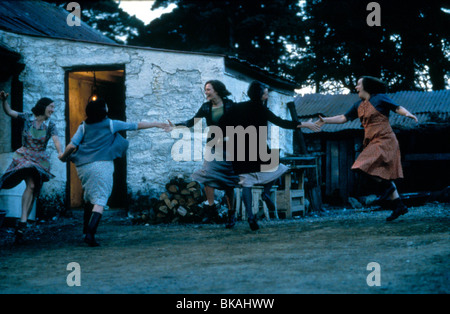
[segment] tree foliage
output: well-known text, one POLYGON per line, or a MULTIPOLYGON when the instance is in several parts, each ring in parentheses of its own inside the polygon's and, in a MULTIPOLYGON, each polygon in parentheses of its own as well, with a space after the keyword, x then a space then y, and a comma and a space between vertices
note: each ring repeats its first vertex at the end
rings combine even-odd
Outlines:
MULTIPOLYGON (((411 1, 389 0, 378 0, 381 10, 381 26, 368 26, 367 17, 371 12, 367 7, 369 0, 261 0, 257 1, 241 0, 156 0, 152 9, 165 7, 173 3, 178 6, 170 13, 166 13, 146 26, 140 21, 119 9, 114 0, 96 0, 91 1, 78 1, 82 7, 82 20, 117 41, 133 45, 188 51, 223 54, 240 58, 283 77, 294 79, 301 86, 315 86, 316 92, 333 92, 354 91, 358 76, 369 75, 379 77, 388 82, 391 91, 408 90, 436 90, 449 88, 450 72, 450 5, 446 0, 411 1)), ((69 1, 48 0, 63 5, 69 1)))
POLYGON ((304 35, 307 39, 306 45, 299 43, 297 47, 298 57, 290 58, 287 71, 294 74, 297 81, 315 85, 318 92, 324 91, 331 86, 324 85, 325 82, 337 82, 341 86, 354 90, 357 78, 362 75, 370 75, 382 78, 388 82, 392 91, 407 90, 445 89, 448 85, 450 66, 449 56, 450 52, 450 35, 449 14, 443 11, 444 1, 410 1, 406 3, 402 1, 377 1, 381 8, 381 26, 368 26, 366 18, 371 12, 367 10, 367 2, 358 0, 333 1, 328 0, 307 1, 303 9, 304 35))
POLYGON ((287 54, 285 41, 295 37, 299 19, 296 14, 300 8, 298 0, 223 1, 183 0, 175 1, 157 0, 153 8, 166 6, 170 3, 176 3, 177 7, 170 14, 165 14, 145 27, 145 32, 130 43, 137 44, 142 44, 154 47, 191 51, 197 51, 224 54, 238 57, 261 67, 282 75, 281 57, 287 54))

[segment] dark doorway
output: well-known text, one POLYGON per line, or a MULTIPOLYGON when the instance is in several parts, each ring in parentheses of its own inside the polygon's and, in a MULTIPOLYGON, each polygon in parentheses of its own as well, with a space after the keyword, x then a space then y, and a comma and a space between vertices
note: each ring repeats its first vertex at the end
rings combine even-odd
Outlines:
MULTIPOLYGON (((109 67, 96 67, 72 69, 66 71, 66 139, 67 145, 82 121, 86 119, 85 112, 85 108, 91 96, 95 93, 100 97, 104 98, 108 106, 108 116, 112 119, 126 121, 125 108, 125 101, 124 70, 124 66, 113 66, 109 67)), ((112 194, 107 205, 112 208, 123 208, 127 206, 126 165, 126 157, 115 160, 115 167, 113 189, 112 194)), ((83 194, 80 181, 73 163, 69 163, 67 167, 67 203, 70 208, 76 208, 83 206, 83 194)), ((125 131, 123 136, 126 137, 125 131)))

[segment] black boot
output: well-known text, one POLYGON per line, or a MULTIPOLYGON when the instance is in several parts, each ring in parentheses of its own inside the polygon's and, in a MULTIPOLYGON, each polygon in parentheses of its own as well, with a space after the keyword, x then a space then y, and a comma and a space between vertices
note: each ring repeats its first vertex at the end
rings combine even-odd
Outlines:
POLYGON ((254 231, 258 230, 259 228, 259 226, 257 222, 256 217, 252 216, 254 217, 248 219, 248 222, 251 230, 254 231))
POLYGON ((230 229, 234 227, 236 222, 236 213, 233 209, 233 211, 228 211, 227 222, 226 226, 224 226, 228 229, 230 229))
POLYGON ((92 215, 92 210, 94 205, 89 202, 86 202, 84 205, 83 225, 83 234, 86 234, 91 215, 92 215))
POLYGON ((399 198, 392 200, 393 211, 391 215, 385 219, 387 220, 385 221, 392 221, 396 219, 400 216, 406 214, 408 211, 407 207, 404 205, 400 198, 399 198))
POLYGON ((103 215, 97 212, 92 212, 92 214, 90 218, 89 223, 87 227, 85 239, 84 240, 89 246, 94 247, 99 246, 99 242, 98 244, 95 239, 95 234, 101 218, 102 216, 103 215))
POLYGON ((253 214, 252 209, 252 194, 251 187, 244 187, 242 191, 242 195, 247 214, 248 220, 249 225, 252 231, 255 231, 259 229, 259 226, 257 222, 256 216, 253 214))
POLYGON ((384 180, 381 182, 382 190, 381 194, 374 202, 374 204, 386 209, 391 209, 390 207, 391 203, 389 199, 389 197, 396 189, 396 187, 393 181, 384 180))
POLYGON ((15 244, 20 244, 24 243, 24 236, 27 226, 27 222, 20 222, 20 220, 17 224, 15 232, 15 244))
POLYGON ((203 220, 203 223, 213 223, 216 221, 217 215, 217 210, 215 202, 213 205, 205 204, 203 204, 203 206, 205 217, 203 220))

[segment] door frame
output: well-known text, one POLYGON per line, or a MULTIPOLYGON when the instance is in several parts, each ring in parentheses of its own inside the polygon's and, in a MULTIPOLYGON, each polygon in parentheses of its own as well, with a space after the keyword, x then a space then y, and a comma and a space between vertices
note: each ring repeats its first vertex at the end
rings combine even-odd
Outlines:
MULTIPOLYGON (((69 74, 73 72, 82 72, 105 71, 116 71, 123 70, 124 98, 124 103, 126 98, 125 88, 125 77, 126 73, 124 64, 112 64, 110 65, 88 65, 78 66, 64 67, 64 79, 65 107, 64 111, 65 119, 65 147, 69 144, 71 139, 70 132, 70 122, 69 81, 69 74)), ((65 199, 65 203, 66 211, 71 209, 71 185, 70 162, 66 162, 66 176, 65 199)))

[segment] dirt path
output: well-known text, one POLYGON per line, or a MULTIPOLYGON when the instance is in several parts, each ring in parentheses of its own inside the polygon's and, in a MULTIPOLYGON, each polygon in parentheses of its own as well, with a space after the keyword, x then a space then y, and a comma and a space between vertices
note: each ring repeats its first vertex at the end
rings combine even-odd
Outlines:
POLYGON ((425 206, 411 208, 408 214, 391 223, 384 222, 388 212, 375 211, 333 210, 319 217, 312 216, 293 220, 262 222, 260 230, 251 233, 246 222, 239 222, 233 230, 225 230, 222 225, 133 225, 123 212, 106 213, 98 231, 98 239, 103 246, 89 249, 81 240, 81 213, 75 213, 74 217, 37 225, 29 235, 31 239, 24 246, 14 247, 10 246, 11 229, 2 228, 0 244, 0 293, 167 293, 176 294, 243 293, 293 294, 304 293, 450 293, 450 204, 429 204, 425 206), (66 266, 73 261, 80 265, 81 286, 68 286, 66 279, 71 272, 66 266), (369 286, 366 280, 373 270, 367 270, 367 265, 375 261, 380 267, 380 286, 369 286))

